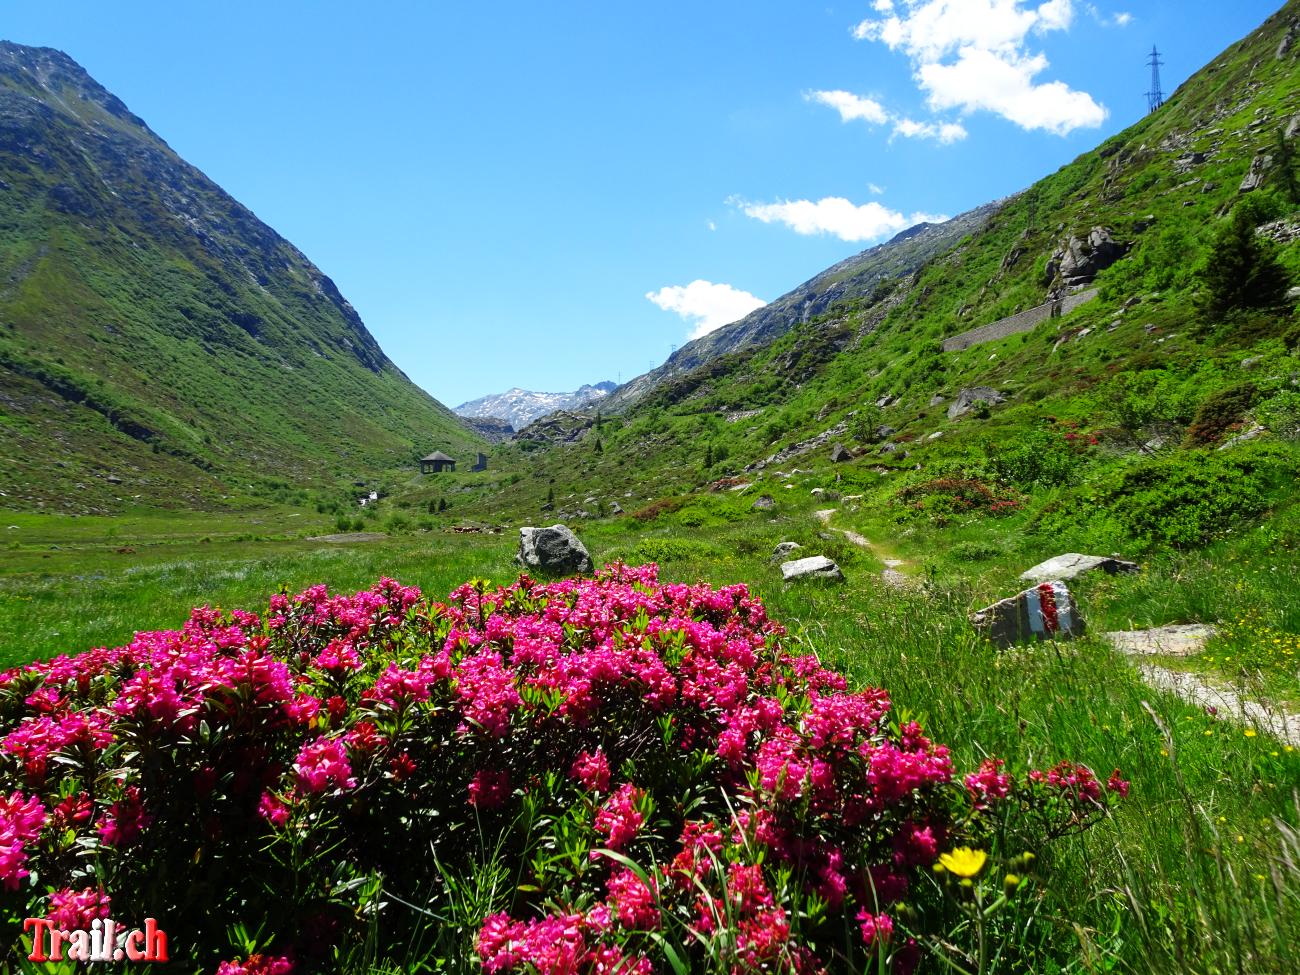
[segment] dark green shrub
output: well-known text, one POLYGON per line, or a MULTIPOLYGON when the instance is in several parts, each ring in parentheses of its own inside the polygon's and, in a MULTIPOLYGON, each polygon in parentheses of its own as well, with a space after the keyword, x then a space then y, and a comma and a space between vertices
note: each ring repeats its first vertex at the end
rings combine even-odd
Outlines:
POLYGON ((1209 253, 1200 271, 1200 277, 1205 288, 1202 299, 1205 311, 1209 317, 1217 319, 1231 312, 1248 309, 1281 307, 1288 285, 1287 272, 1278 260, 1276 245, 1256 235, 1255 230, 1260 221, 1259 205, 1247 200, 1237 206, 1227 221, 1217 230, 1209 253))
POLYGON ((1198 408, 1186 435, 1185 444, 1192 447, 1203 446, 1215 443, 1234 425, 1240 423, 1246 413, 1258 400, 1259 392, 1253 383, 1243 383, 1217 391, 1205 399, 1198 408))

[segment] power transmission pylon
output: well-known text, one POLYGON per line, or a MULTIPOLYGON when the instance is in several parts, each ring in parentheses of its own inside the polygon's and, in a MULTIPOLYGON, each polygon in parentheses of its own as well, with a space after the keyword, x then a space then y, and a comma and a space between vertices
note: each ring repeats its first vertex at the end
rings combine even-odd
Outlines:
POLYGON ((1149 112, 1154 112, 1164 105, 1164 95, 1161 89, 1159 70, 1163 63, 1160 59, 1157 49, 1154 44, 1148 63, 1151 68, 1151 88, 1147 95, 1148 100, 1149 112))

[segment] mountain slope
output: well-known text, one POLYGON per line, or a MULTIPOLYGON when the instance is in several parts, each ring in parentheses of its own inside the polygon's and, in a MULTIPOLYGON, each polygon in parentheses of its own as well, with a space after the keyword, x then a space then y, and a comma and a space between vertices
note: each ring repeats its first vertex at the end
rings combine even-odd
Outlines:
POLYGON ((521 430, 535 420, 559 410, 571 410, 602 399, 614 389, 616 384, 607 381, 594 384, 585 384, 576 391, 564 393, 553 393, 529 391, 515 387, 503 393, 490 395, 466 402, 454 408, 457 415, 468 418, 481 418, 498 417, 507 420, 515 431, 521 430))
MULTIPOLYGON (((949 244, 893 291, 845 299, 767 343, 718 354, 693 369, 663 377, 618 415, 605 408, 604 422, 527 453, 528 470, 559 497, 622 493, 649 483, 660 497, 693 490, 721 476, 756 477, 763 470, 826 465, 834 442, 848 446, 856 462, 832 468, 862 493, 876 491, 883 512, 898 513, 897 487, 955 471, 989 473, 990 460, 1022 445, 1035 464, 1048 453, 1041 439, 1096 447, 1062 460, 1065 485, 1087 477, 1164 477, 1172 469, 1184 481, 1229 455, 1192 453, 1207 445, 1221 446, 1273 406, 1274 415, 1295 397, 1290 377, 1300 374, 1300 330, 1295 305, 1210 315, 1201 299, 1221 230, 1237 211, 1279 241, 1278 257, 1294 285, 1300 282, 1300 43, 1300 2, 1292 2, 1189 79, 1161 108, 1007 201, 973 233, 949 244), (1100 298, 1032 329, 947 353, 942 340, 1032 309, 1094 274, 1100 298), (957 403, 975 395, 990 403, 965 410, 957 403)), ((1102 493, 1100 488, 1056 504, 1082 512, 1102 493)), ((527 504, 526 484, 514 493, 527 504)))
POLYGON ((867 298, 879 287, 912 274, 927 261, 978 229, 1003 205, 1003 200, 979 207, 940 224, 922 223, 903 231, 891 239, 844 260, 749 315, 690 342, 674 352, 663 365, 629 381, 610 395, 607 408, 613 410, 626 407, 662 382, 689 371, 718 356, 768 343, 796 327, 822 315, 833 304, 867 298))
POLYGON ((323 484, 405 464, 436 446, 455 450, 479 441, 444 406, 414 386, 383 352, 331 280, 289 243, 174 152, 123 104, 62 52, 0 42, 0 406, 6 448, 0 462, 0 505, 108 509, 132 500, 165 505, 210 504, 268 478, 296 485, 323 484))

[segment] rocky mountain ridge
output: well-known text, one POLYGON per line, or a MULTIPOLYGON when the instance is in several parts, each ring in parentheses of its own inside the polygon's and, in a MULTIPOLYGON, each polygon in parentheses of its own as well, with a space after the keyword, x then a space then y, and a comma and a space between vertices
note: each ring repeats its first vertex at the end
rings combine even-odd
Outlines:
POLYGON ((515 386, 503 393, 489 395, 463 403, 454 409, 457 414, 466 418, 502 418, 517 432, 542 417, 560 410, 574 410, 603 399, 617 387, 613 382, 603 381, 595 384, 585 384, 575 391, 558 393, 530 391, 515 386))

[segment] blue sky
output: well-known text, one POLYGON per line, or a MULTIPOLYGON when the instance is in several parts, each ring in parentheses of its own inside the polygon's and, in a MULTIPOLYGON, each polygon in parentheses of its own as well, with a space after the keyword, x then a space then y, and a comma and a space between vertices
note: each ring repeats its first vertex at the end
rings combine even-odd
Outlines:
POLYGON ((9 0, 0 11, 4 38, 67 51, 176 149, 297 246, 337 282, 391 357, 419 384, 449 405, 512 386, 557 391, 604 379, 627 380, 662 361, 671 349, 925 216, 952 215, 1023 188, 1140 118, 1146 109, 1147 51, 1159 44, 1166 92, 1281 6, 1280 0, 873 0, 846 4, 713 0, 632 5, 619 2, 198 2, 9 0))

